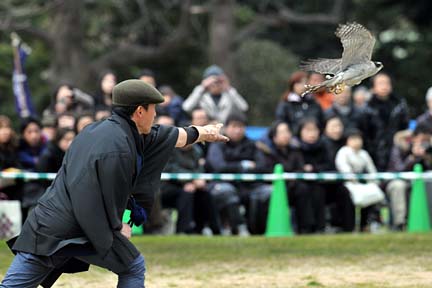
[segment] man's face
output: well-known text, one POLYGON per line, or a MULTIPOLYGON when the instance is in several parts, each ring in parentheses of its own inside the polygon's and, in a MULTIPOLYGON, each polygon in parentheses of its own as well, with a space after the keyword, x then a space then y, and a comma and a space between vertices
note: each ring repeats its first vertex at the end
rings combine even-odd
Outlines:
POLYGON ((242 140, 244 138, 245 134, 245 126, 243 123, 236 121, 231 121, 225 128, 225 134, 229 139, 230 137, 231 142, 238 142, 242 140))
POLYGON ((135 122, 137 127, 140 134, 148 134, 150 131, 156 116, 156 105, 154 104, 149 104, 147 109, 146 110, 143 106, 139 106, 132 116, 132 120, 135 122))
POLYGON ((373 84, 373 91, 378 97, 379 98, 383 99, 387 99, 389 94, 392 92, 392 85, 391 80, 388 76, 383 74, 378 74, 380 75, 375 76, 373 84))
POLYGON ((192 117, 191 124, 194 125, 200 126, 204 126, 209 124, 209 119, 207 114, 204 109, 199 109, 192 112, 192 117))

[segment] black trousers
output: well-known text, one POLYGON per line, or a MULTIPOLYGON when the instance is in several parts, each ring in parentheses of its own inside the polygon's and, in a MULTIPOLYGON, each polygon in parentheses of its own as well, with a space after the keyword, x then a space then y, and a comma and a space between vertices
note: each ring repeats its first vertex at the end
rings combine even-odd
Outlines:
POLYGON ((176 227, 176 233, 192 233, 194 228, 193 213, 194 215, 194 193, 190 193, 183 190, 183 184, 174 184, 169 183, 162 185, 161 190, 161 202, 163 208, 175 208, 178 213, 178 217, 176 227))

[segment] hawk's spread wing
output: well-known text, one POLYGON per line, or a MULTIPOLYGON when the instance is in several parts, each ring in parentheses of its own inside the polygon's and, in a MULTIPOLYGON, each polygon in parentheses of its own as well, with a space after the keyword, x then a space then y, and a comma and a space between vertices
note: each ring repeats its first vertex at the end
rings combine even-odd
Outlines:
POLYGON ((341 40, 344 49, 342 56, 342 69, 344 69, 350 65, 364 63, 371 60, 373 49, 375 42, 375 37, 365 27, 360 24, 354 22, 345 24, 339 26, 335 33, 341 40))
POLYGON ((301 63, 300 68, 306 71, 314 71, 323 74, 330 74, 334 75, 343 70, 341 68, 342 59, 333 59, 319 58, 321 59, 316 59, 305 61, 301 63))

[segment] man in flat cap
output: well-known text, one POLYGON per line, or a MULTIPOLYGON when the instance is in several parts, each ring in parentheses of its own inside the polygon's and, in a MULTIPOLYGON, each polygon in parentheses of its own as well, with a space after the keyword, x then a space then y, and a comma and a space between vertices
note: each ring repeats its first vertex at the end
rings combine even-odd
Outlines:
POLYGON ((197 142, 207 141, 211 142, 220 141, 225 142, 229 139, 219 133, 221 125, 196 126, 182 128, 153 125, 156 104, 163 102, 164 98, 156 89, 140 80, 127 80, 116 85, 113 91, 113 117, 89 125, 77 136, 67 152, 55 179, 29 215, 23 226, 21 234, 8 243, 16 255, 0 287, 36 287, 40 284, 44 287, 51 287, 61 273, 87 271, 90 263, 109 269, 118 275, 118 287, 144 287, 144 275, 145 269, 144 258, 130 241, 131 229, 129 225, 122 223, 122 215, 131 198, 149 214, 152 206, 154 194, 159 188, 161 172, 175 147, 181 147, 197 142))

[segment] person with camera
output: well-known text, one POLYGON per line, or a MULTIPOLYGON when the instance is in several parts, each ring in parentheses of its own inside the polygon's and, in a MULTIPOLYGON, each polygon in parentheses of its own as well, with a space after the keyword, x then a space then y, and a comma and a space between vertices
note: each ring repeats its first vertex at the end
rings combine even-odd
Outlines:
POLYGON ((222 69, 216 65, 212 65, 205 70, 203 74, 203 79, 200 85, 196 86, 193 91, 183 103, 182 107, 187 113, 191 113, 195 108, 200 107, 206 111, 209 117, 219 122, 224 123, 230 114, 242 114, 246 113, 248 109, 248 105, 244 98, 239 94, 235 88, 230 85, 229 79, 222 69))
MULTIPOLYGON (((432 149, 431 144, 432 134, 428 127, 424 125, 418 125, 413 132, 405 130, 395 134, 394 141, 394 145, 391 151, 389 165, 387 170, 393 172, 412 171, 415 164, 419 163, 422 164, 424 170, 432 170, 432 149)), ((385 190, 390 201, 390 210, 392 218, 392 229, 398 231, 404 230, 406 224, 407 208, 407 195, 410 184, 408 181, 401 179, 394 179, 385 184, 385 190)))

